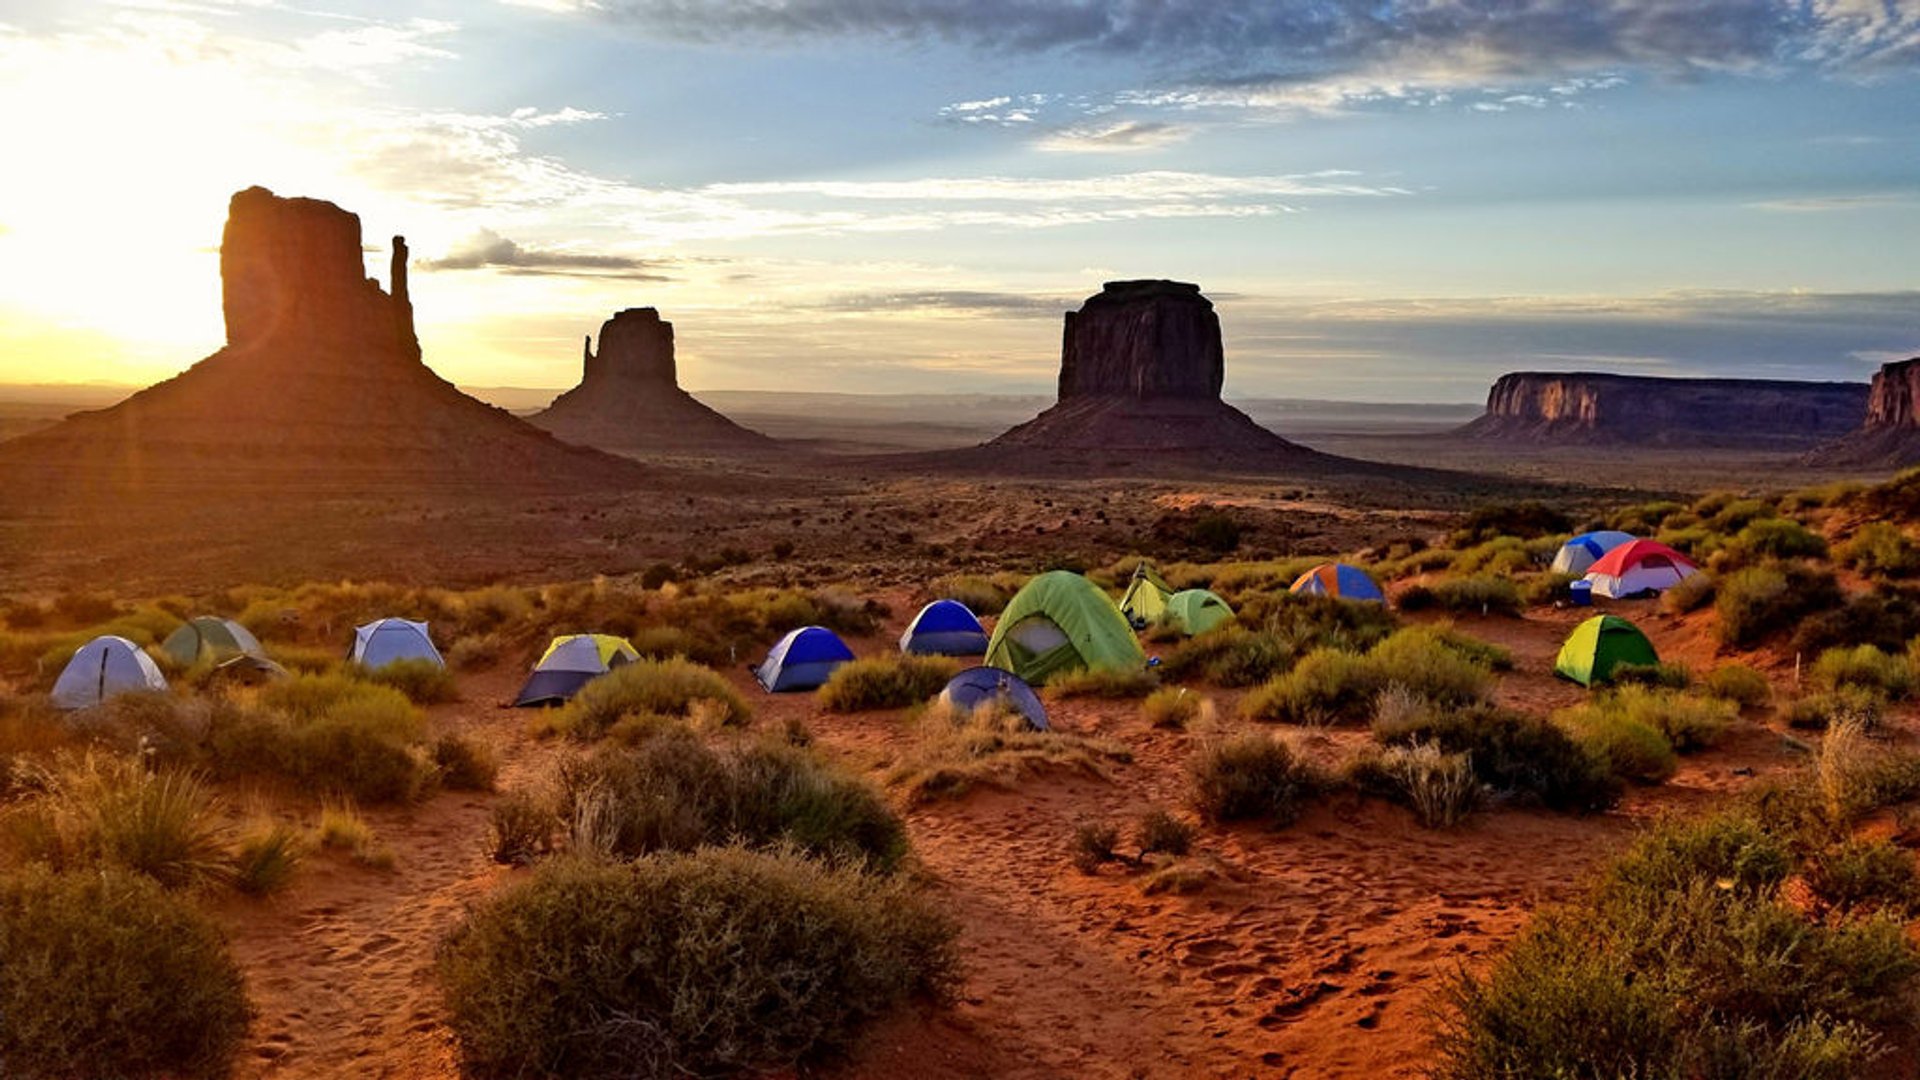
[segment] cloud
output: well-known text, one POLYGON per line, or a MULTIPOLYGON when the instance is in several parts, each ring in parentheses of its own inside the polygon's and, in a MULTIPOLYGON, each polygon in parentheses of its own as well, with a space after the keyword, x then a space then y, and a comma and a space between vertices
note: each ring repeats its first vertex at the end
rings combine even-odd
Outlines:
POLYGON ((1155 150, 1184 141, 1193 133, 1190 128, 1163 122, 1128 120, 1105 124, 1071 127, 1052 132, 1034 141, 1033 145, 1040 150, 1062 153, 1129 153, 1155 150))
POLYGON ((1853 211, 1913 205, 1917 200, 1913 194, 1891 193, 1870 193, 1864 194, 1812 196, 1760 201, 1746 204, 1746 208, 1777 213, 1824 213, 1853 211))
POLYGON ((881 314, 908 312, 916 313, 939 312, 965 314, 996 314, 1018 317, 1026 316, 1059 318, 1062 313, 1075 307, 1075 303, 1064 299, 1003 292, 958 290, 927 290, 923 291, 849 294, 828 299, 817 306, 822 311, 881 314))
POLYGON ((998 176, 930 178, 895 181, 778 181, 714 184, 700 190, 711 194, 732 196, 809 194, 841 199, 926 202, 971 201, 980 202, 1013 201, 1065 202, 1102 201, 1160 201, 1174 198, 1377 197, 1409 194, 1404 188, 1356 183, 1357 174, 1340 169, 1309 173, 1260 176, 1238 176, 1180 171, 1147 171, 1072 179, 1008 177, 998 176))
POLYGON ((509 272, 597 277, 613 277, 643 281, 668 281, 673 279, 655 271, 669 264, 664 260, 656 261, 616 255, 590 254, 529 248, 489 230, 482 230, 441 258, 422 261, 422 266, 434 270, 502 269, 509 272))

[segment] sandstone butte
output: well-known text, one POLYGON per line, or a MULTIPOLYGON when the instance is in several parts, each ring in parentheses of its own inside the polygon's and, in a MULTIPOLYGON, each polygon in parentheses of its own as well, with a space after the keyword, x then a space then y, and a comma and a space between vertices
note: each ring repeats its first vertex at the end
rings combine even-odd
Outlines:
POLYGON ((601 326, 597 354, 589 337, 584 350, 584 370, 580 384, 556 398, 549 408, 531 418, 532 423, 568 441, 609 450, 666 453, 754 452, 774 449, 775 441, 738 425, 678 386, 673 323, 663 320, 654 307, 621 310, 601 326))
POLYGON ((364 274, 360 218, 327 201, 280 197, 254 186, 233 195, 219 253, 227 344, 179 375, 105 409, 76 414, 50 428, 0 445, 0 468, 13 480, 71 491, 286 487, 308 492, 456 486, 566 488, 627 485, 646 475, 636 462, 565 443, 498 408, 468 397, 425 365, 415 331, 404 238, 393 238, 390 293, 364 274))
POLYGON ((1078 311, 1066 313, 1057 403, 1031 421, 1011 429, 987 444, 990 449, 1025 451, 1138 451, 1274 461, 1309 461, 1322 456, 1271 433, 1222 400, 1224 354, 1219 317, 1198 285, 1164 280, 1110 281, 1078 311))
POLYGON ((1810 453, 1804 460, 1810 465, 1846 467, 1897 467, 1920 463, 1920 356, 1912 359, 1884 364, 1873 378, 1864 419, 1856 430, 1810 453))
POLYGON ((1801 449, 1854 429, 1867 407, 1868 387, 1861 383, 1742 379, 1692 379, 1604 374, 1519 372, 1501 376, 1490 390, 1485 413, 1458 432, 1465 437, 1526 443, 1617 444, 1801 449))

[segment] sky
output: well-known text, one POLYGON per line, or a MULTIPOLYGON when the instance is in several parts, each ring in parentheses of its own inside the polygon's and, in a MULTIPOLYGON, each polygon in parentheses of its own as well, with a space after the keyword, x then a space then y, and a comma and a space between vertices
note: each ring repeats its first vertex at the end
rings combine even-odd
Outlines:
POLYGON ((216 250, 228 197, 253 184, 332 201, 362 216, 370 275, 385 278, 387 237, 404 233, 414 254, 411 288, 427 363, 462 386, 566 387, 578 379, 581 341, 619 308, 653 305, 675 324, 682 384, 692 389, 1046 393, 1057 375, 1062 315, 1114 278, 1164 277, 1197 282, 1216 303, 1227 340, 1227 396, 1465 402, 1509 369, 1865 380, 1881 362, 1920 354, 1920 0, 389 0, 0 0, 0 383, 149 383, 178 372, 222 344, 216 250))

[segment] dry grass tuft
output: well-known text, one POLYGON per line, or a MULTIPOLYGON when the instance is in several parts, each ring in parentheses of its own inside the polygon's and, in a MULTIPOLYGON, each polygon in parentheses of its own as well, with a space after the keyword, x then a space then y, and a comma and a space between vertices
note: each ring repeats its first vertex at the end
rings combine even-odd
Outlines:
POLYGON ((925 711, 915 723, 916 742, 887 774, 887 782, 915 803, 959 796, 979 785, 1008 786, 1029 773, 1057 769, 1109 778, 1108 765, 1132 761, 1131 751, 1115 741, 1056 732, 1035 732, 1017 712, 991 707, 970 711, 936 703, 925 711))

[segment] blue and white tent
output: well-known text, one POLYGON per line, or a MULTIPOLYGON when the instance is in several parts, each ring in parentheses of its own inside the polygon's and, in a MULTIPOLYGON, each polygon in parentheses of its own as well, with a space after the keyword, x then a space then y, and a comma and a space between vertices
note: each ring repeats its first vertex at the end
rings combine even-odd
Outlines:
POLYGON ((52 692, 53 705, 65 711, 93 707, 118 694, 145 691, 166 691, 167 683, 154 661, 133 642, 119 636, 102 636, 94 639, 78 649, 58 678, 52 692))
POLYGON ((765 660, 753 673, 762 686, 770 692, 804 691, 822 686, 838 666, 854 659, 854 653, 831 631, 819 626, 809 626, 790 632, 774 646, 765 660))
POLYGON ((1610 551, 1635 539, 1632 535, 1621 531, 1604 530, 1572 536, 1558 551, 1552 564, 1552 571, 1583 576, 1593 564, 1610 551))
POLYGON ((941 692, 939 700, 957 708, 973 710, 997 701, 1003 701, 1023 716, 1032 728, 1038 731, 1050 730, 1043 704, 1030 685, 1016 675, 994 667, 976 667, 961 672, 952 679, 941 692))
POLYGON ((349 660, 366 668, 375 669, 397 662, 415 660, 423 661, 444 669, 445 662, 432 641, 427 623, 395 618, 386 618, 356 628, 354 641, 349 660))
POLYGON ((926 655, 965 656, 984 655, 988 647, 989 637, 979 620, 966 606, 955 600, 943 599, 934 601, 922 608, 900 638, 900 648, 903 653, 926 655))

